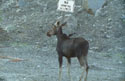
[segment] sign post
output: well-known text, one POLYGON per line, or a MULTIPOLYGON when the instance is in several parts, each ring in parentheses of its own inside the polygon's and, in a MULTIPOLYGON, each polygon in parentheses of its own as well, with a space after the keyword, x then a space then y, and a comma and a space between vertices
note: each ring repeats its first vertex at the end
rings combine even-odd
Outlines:
POLYGON ((62 14, 63 20, 64 18, 64 13, 63 12, 69 12, 73 13, 74 12, 75 2, 74 0, 59 0, 58 5, 57 11, 58 9, 58 11, 62 11, 62 12, 61 16, 62 14))
POLYGON ((58 5, 58 6, 57 10, 62 11, 68 12, 72 12, 73 14, 74 10, 74 5, 75 1, 73 0, 59 0, 58 5))

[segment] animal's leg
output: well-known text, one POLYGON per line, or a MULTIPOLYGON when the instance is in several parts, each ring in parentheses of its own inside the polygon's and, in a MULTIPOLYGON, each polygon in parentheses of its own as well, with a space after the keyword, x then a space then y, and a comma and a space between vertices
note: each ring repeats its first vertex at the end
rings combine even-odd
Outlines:
POLYGON ((84 81, 87 81, 88 70, 87 57, 85 56, 80 56, 82 57, 78 57, 78 59, 82 68, 83 72, 82 73, 79 81, 81 81, 82 80, 84 76, 84 72, 86 71, 86 75, 84 81), (84 68, 85 68, 85 69, 84 70, 84 68))
POLYGON ((83 56, 78 56, 80 57, 77 57, 81 66, 82 70, 82 75, 81 73, 80 80, 78 81, 81 81, 84 75, 84 69, 83 64, 84 66, 84 60, 83 56))
POLYGON ((79 81, 82 81, 84 74, 84 69, 83 64, 84 66, 84 60, 83 56, 79 57, 78 58, 79 62, 81 66, 83 72, 82 73, 80 77, 79 81))
POLYGON ((68 72, 68 76, 70 80, 71 81, 73 81, 71 79, 70 70, 71 60, 72 59, 68 58, 67 59, 68 63, 67 61, 68 72))
POLYGON ((88 71, 89 67, 87 61, 87 57, 85 60, 85 67, 86 73, 84 81, 87 81, 88 71))
POLYGON ((62 79, 62 73, 61 75, 62 71, 62 67, 60 67, 59 70, 59 81, 63 80, 62 79))
POLYGON ((84 67, 81 67, 83 72, 82 73, 80 77, 80 80, 78 81, 82 81, 84 74, 84 70, 85 72, 84 67))
POLYGON ((87 81, 88 70, 88 66, 86 66, 86 63, 84 67, 82 67, 82 69, 83 71, 79 81, 83 81, 82 80, 84 76, 84 72, 86 71, 86 75, 85 76, 84 81, 87 81))
POLYGON ((63 80, 62 79, 62 74, 61 76, 62 72, 62 56, 60 56, 58 57, 59 63, 59 81, 63 80))

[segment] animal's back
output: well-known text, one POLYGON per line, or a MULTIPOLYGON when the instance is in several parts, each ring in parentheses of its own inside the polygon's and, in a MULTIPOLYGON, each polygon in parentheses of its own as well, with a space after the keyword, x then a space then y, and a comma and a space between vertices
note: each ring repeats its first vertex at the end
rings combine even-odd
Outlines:
POLYGON ((79 47, 83 48, 88 46, 89 45, 88 41, 83 38, 75 38, 73 39, 74 43, 74 47, 77 48, 81 48, 79 47))
POLYGON ((69 57, 75 57, 79 54, 75 54, 77 53, 88 50, 88 45, 89 47, 88 42, 89 41, 87 41, 83 38, 71 38, 66 40, 62 43, 61 47, 63 55, 69 57))

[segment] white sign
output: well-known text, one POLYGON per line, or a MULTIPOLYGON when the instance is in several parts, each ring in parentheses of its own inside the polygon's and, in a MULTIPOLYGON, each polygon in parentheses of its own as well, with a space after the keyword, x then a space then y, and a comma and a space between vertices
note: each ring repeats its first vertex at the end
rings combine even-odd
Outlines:
POLYGON ((75 1, 73 0, 59 0, 58 5, 57 11, 58 10, 68 12, 74 12, 74 7, 75 1))

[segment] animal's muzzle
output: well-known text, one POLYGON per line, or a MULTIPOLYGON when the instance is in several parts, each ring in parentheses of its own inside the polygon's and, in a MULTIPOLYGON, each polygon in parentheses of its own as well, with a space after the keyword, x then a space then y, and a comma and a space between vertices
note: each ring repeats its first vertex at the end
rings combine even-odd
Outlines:
POLYGON ((50 33, 48 31, 46 35, 49 37, 51 37, 50 33))

